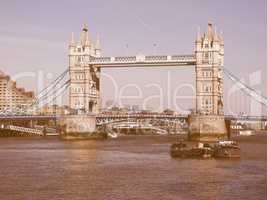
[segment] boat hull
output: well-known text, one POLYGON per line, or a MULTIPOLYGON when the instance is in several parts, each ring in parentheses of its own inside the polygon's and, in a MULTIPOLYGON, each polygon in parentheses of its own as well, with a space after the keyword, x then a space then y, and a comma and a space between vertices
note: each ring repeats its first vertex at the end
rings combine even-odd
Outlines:
POLYGON ((172 145, 170 153, 173 158, 201 158, 199 159, 211 158, 213 156, 213 152, 212 149, 208 148, 186 148, 184 147, 182 148, 174 144, 175 145, 172 145))

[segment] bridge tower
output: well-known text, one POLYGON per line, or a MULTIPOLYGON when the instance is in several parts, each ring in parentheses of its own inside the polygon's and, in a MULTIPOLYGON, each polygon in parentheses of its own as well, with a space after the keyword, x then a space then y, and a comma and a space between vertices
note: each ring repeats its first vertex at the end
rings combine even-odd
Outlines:
POLYGON ((227 132, 224 116, 223 105, 223 73, 222 68, 224 64, 224 42, 222 37, 218 35, 216 31, 211 23, 209 23, 207 31, 202 35, 198 29, 197 37, 195 43, 195 50, 196 64, 195 68, 196 74, 196 113, 189 116, 189 139, 194 140, 217 140, 221 138, 226 138, 227 132))
POLYGON ((99 93, 99 83, 100 69, 88 64, 91 58, 100 57, 101 55, 101 50, 99 36, 95 44, 91 39, 90 41, 89 33, 87 25, 84 25, 82 31, 80 40, 75 42, 73 34, 69 45, 69 73, 70 77, 69 98, 69 104, 70 108, 74 110, 79 114, 97 114, 99 111, 100 98, 99 93))
POLYGON ((201 35, 200 30, 198 30, 197 36, 195 44, 196 64, 196 109, 197 113, 201 114, 210 115, 223 115, 223 82, 222 69, 224 61, 224 43, 222 37, 218 35, 214 29, 212 24, 209 22, 207 32, 201 35))

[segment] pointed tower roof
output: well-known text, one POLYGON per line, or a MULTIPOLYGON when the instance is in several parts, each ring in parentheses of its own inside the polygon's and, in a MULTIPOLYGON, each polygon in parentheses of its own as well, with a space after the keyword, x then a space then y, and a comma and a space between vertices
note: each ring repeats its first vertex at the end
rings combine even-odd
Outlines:
POLYGON ((76 45, 81 46, 82 44, 81 40, 78 40, 76 43, 76 45))
POLYGON ((81 29, 85 32, 88 32, 88 25, 85 23, 84 22, 83 29, 81 29))
POLYGON ((75 44, 74 33, 72 31, 71 38, 69 45, 71 46, 75 46, 75 44))
POLYGON ((90 43, 90 41, 89 32, 87 32, 85 42, 85 46, 90 46, 91 41, 90 43))
POLYGON ((97 49, 101 49, 100 40, 100 36, 98 34, 97 36, 95 48, 97 49))
POLYGON ((207 35, 208 39, 211 40, 212 40, 214 35, 213 25, 210 21, 208 24, 207 35))
POLYGON ((201 38, 202 40, 201 35, 200 27, 197 28, 197 33, 196 42, 201 42, 201 38))
POLYGON ((84 46, 86 45, 87 35, 88 37, 88 25, 85 23, 83 26, 81 36, 81 40, 80 38, 81 42, 81 45, 84 46))
POLYGON ((215 41, 219 41, 219 38, 217 32, 217 27, 215 25, 214 31, 215 29, 214 34, 213 40, 215 41))
POLYGON ((223 32, 224 31, 220 31, 220 35, 217 37, 219 37, 219 41, 220 41, 222 45, 224 45, 223 32))
POLYGON ((91 50, 95 51, 93 50, 95 50, 95 46, 93 42, 91 42, 91 46, 90 44, 91 48, 91 50))

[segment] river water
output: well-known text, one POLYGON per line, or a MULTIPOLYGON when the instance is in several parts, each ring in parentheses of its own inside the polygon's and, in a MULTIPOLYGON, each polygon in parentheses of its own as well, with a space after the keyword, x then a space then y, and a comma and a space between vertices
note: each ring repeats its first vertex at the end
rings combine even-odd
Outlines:
POLYGON ((267 199, 267 133, 266 136, 258 136, 240 140, 242 151, 242 160, 192 160, 172 159, 169 155, 169 147, 176 137, 150 136, 134 136, 122 137, 114 140, 100 141, 62 141, 56 138, 0 138, 0 200, 88 200, 174 200, 201 199, 205 200, 224 199, 267 199))

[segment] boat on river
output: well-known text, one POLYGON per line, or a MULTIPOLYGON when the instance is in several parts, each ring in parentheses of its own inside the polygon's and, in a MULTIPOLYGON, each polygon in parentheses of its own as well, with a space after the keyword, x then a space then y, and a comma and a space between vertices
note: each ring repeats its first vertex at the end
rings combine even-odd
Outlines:
POLYGON ((221 141, 213 145, 211 145, 207 143, 198 143, 198 146, 194 147, 190 147, 185 143, 180 141, 175 143, 171 145, 170 153, 173 158, 200 158, 198 159, 211 158, 240 158, 241 156, 241 152, 240 148, 236 142, 234 141, 221 141))
POLYGON ((171 152, 170 152, 172 157, 183 158, 211 158, 213 154, 213 151, 211 147, 207 144, 205 144, 199 143, 197 147, 191 147, 193 148, 188 147, 185 143, 181 142, 179 142, 171 145, 171 152))
POLYGON ((240 148, 237 143, 238 142, 232 141, 220 141, 219 143, 214 146, 214 157, 217 158, 240 158, 241 156, 241 152, 240 148))

